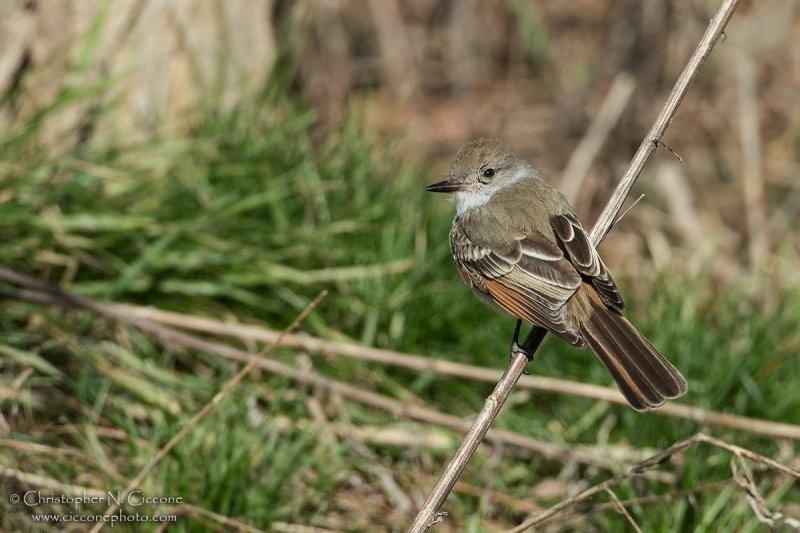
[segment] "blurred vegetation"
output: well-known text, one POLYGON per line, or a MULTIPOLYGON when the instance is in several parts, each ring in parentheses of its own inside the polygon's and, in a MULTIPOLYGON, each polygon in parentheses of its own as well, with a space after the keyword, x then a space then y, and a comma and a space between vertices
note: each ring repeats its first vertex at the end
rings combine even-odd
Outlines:
MULTIPOLYGON (((116 80, 66 89, 47 107, 0 132, 0 265, 22 271, 79 294, 275 328, 285 327, 323 288, 331 293, 300 328, 310 334, 496 368, 504 367, 513 322, 486 309, 457 281, 447 241, 453 208, 423 191, 437 177, 436 155, 455 142, 451 137, 414 158, 422 139, 389 132, 375 118, 375 104, 398 88, 368 67, 341 89, 341 103, 320 102, 318 74, 337 64, 334 57, 315 58, 326 31, 307 29, 332 12, 303 2, 276 5, 277 63, 264 91, 229 108, 213 100, 198 107, 186 135, 158 134, 140 142, 82 137, 57 151, 42 139, 49 119, 67 106, 91 102, 116 80)), ((90 313, 4 299, 0 301, 0 466, 74 486, 113 491, 121 488, 239 368, 208 354, 182 349, 90 313), (10 440, 48 448, 11 446, 10 440)), ((331 430, 333 424, 398 429, 415 435, 431 428, 273 376, 254 372, 193 429, 143 482, 146 494, 183 497, 185 503, 266 531, 288 531, 286 524, 316 526, 334 531, 403 531, 414 511, 403 508, 386 476, 417 506, 453 451, 362 443, 331 430)), ((622 248, 615 261, 631 260, 619 274, 633 322, 684 372, 691 388, 684 402, 710 409, 800 425, 800 301, 796 298, 797 244, 790 192, 797 184, 781 182, 768 190, 767 205, 785 207, 772 220, 769 259, 761 270, 747 265, 745 228, 708 213, 725 213, 734 203, 730 192, 699 215, 710 230, 711 248, 693 248, 657 203, 632 211, 617 231, 641 245, 630 248, 610 238, 604 249, 622 248), (668 261, 654 252, 667 240, 668 261)), ((568 446, 621 444, 637 449, 659 449, 700 430, 798 467, 797 444, 564 395, 517 391, 495 426, 568 446)), ((489 496, 487 489, 545 507, 610 476, 613 472, 486 445, 467 468, 462 480, 478 490, 452 493, 442 531, 499 531, 522 521, 526 514, 489 496)), ((518 61, 554 117, 564 108, 555 95, 568 70, 586 102, 605 75, 590 65, 558 58, 557 28, 567 22, 537 4, 514 1, 501 11, 503 23, 514 30, 503 48, 482 3, 473 21, 508 67, 518 61)), ((274 357, 299 365, 310 355, 315 369, 331 377, 411 403, 469 418, 481 407, 492 386, 348 359, 279 350, 274 357)), ((742 489, 731 483, 685 498, 631 506, 628 511, 644 531, 762 531, 742 489)), ((730 454, 700 446, 663 468, 668 477, 640 477, 615 488, 620 499, 670 493, 731 479, 730 454)), ((606 385, 612 381, 592 355, 549 337, 530 369, 533 373, 606 385)), ((31 520, 30 513, 64 513, 59 504, 29 508, 10 504, 6 495, 38 488, 1 471, 0 528, 9 531, 51 531, 31 520)), ((542 530, 613 531, 630 528, 625 516, 584 506, 542 530)), ((798 484, 765 470, 754 471, 770 509, 800 517, 798 484)), ((351 3, 336 14, 352 49, 366 55, 380 48, 351 3)), ((142 506, 137 512, 179 514, 170 531, 235 530, 210 516, 187 510, 142 506)), ((619 18, 603 3, 583 2, 593 8, 575 28, 595 28, 582 50, 603 38, 604 22, 619 18)), ((669 64, 633 106, 646 108, 628 121, 635 124, 662 103, 656 96, 672 83, 669 64)), ((796 165, 798 117, 776 122, 766 140, 780 137, 796 151, 781 156, 796 165)), ((432 10, 424 26, 411 5, 401 14, 414 25, 447 29, 432 10)), ((612 172, 624 149, 598 162, 600 177, 612 172)), ((567 160, 572 143, 545 157, 545 168, 567 160)), ((98 114, 115 112, 88 106, 82 122, 87 133, 98 114)), ((729 185, 731 164, 720 161, 713 179, 729 185)), ((633 127, 610 141, 628 147, 638 135, 633 127)), ((530 151, 571 135, 562 134, 531 142, 530 151)), ((124 531, 152 531, 152 524, 116 524, 124 531)), ((26 88, 21 82, 4 95, 6 104, 26 88)), ((635 31, 653 31, 646 12, 635 31)), ((409 100, 420 112, 436 100, 409 100)), ((677 26, 662 31, 675 38, 686 30, 677 26)), ((463 90, 477 78, 449 82, 463 90)), ((58 530, 83 531, 77 524, 60 524, 58 530)), ((103 513, 105 506, 88 506, 79 511, 103 513)), ((727 145, 702 161, 734 149, 727 145)), ((468 127, 453 136, 481 133, 468 127)), ((64 491, 52 483, 41 491, 64 491)), ((713 196, 717 184, 701 192, 713 196)), ((433 93, 442 87, 420 84, 433 93)))

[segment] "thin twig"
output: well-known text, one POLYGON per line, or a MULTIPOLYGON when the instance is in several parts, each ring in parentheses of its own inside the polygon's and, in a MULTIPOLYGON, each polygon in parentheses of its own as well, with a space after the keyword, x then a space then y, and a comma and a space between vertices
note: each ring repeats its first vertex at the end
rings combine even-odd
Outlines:
POLYGON ((682 157, 669 145, 664 141, 660 139, 654 139, 653 142, 656 147, 660 146, 667 149, 671 154, 677 158, 681 165, 685 164, 684 163, 682 157))
POLYGON ((641 529, 627 510, 616 495, 610 488, 606 488, 605 491, 610 497, 612 501, 617 512, 621 514, 626 517, 628 521, 636 531, 638 533, 643 533, 641 529))
POLYGON ((484 406, 463 441, 419 512, 409 531, 424 531, 442 519, 438 510, 444 500, 451 491, 468 460, 473 455, 497 414, 524 370, 528 360, 525 354, 517 353, 513 358, 506 372, 486 401, 484 406))
POLYGON ((641 144, 634 157, 592 230, 590 236, 593 243, 598 246, 605 237, 611 224, 622 206, 629 192, 656 146, 653 141, 660 141, 676 112, 688 89, 700 68, 711 52, 714 45, 736 9, 740 0, 724 0, 672 90, 650 130, 641 144))
MULTIPOLYGON (((504 375, 502 370, 470 365, 400 352, 323 339, 301 333, 285 335, 279 345, 324 355, 333 354, 407 368, 421 373, 428 372, 442 376, 463 378, 483 382, 495 383, 504 375)), ((210 318, 167 311, 152 307, 136 306, 128 304, 94 302, 96 306, 106 309, 116 317, 124 317, 214 334, 272 343, 280 336, 282 332, 258 326, 224 322, 210 318)), ((699 423, 724 426, 756 434, 785 438, 800 439, 800 426, 708 410, 703 408, 686 405, 674 401, 665 404, 652 413, 693 420, 699 423)), ((516 385, 521 388, 565 394, 626 405, 627 401, 616 388, 600 386, 573 381, 534 375, 523 375, 516 385)), ((63 299, 38 291, 6 290, 7 297, 47 304, 64 303, 63 299)), ((13 272, 0 267, 0 280, 7 280, 6 273, 13 272)), ((15 273, 14 279, 19 279, 20 274, 15 273)))
POLYGON ((107 495, 107 491, 66 484, 49 477, 24 472, 11 468, 0 466, 0 477, 5 478, 14 478, 22 484, 45 488, 57 493, 72 495, 81 495, 85 494, 91 497, 105 498, 107 495))
POLYGON ((70 447, 57 448, 28 441, 22 441, 11 439, 0 439, 0 448, 5 447, 25 451, 23 452, 45 454, 50 455, 62 461, 68 460, 64 456, 70 456, 86 462, 90 461, 83 451, 70 447))
MULTIPOLYGON (((504 506, 517 512, 532 513, 544 511, 542 507, 529 501, 513 497, 503 493, 474 485, 461 481, 457 481, 454 487, 453 491, 478 498, 488 494, 489 500, 496 505, 504 506)), ((440 479, 436 476, 424 474, 420 474, 423 482, 430 484, 434 484, 440 479)), ((406 477, 408 483, 414 483, 419 481, 417 475, 410 475, 406 477)))
POLYGON ((800 479, 800 472, 784 465, 776 461, 756 453, 748 449, 737 446, 703 433, 699 433, 694 437, 698 440, 729 451, 733 453, 764 464, 783 473, 794 477, 800 479))
POLYGON ((298 524, 292 524, 284 522, 272 522, 270 525, 271 530, 277 533, 338 533, 340 532, 330 529, 298 524))
MULTIPOLYGON (((69 293, 61 289, 47 285, 32 277, 0 267, 0 278, 26 287, 31 287, 43 292, 16 295, 37 302, 81 307, 152 333, 162 342, 169 342, 214 354, 233 361, 246 363, 251 361, 252 354, 225 344, 208 340, 166 327, 149 320, 130 315, 113 306, 69 293), (41 294, 47 294, 47 299, 42 298, 41 294)), ((471 421, 428 408, 399 401, 368 390, 331 379, 307 368, 295 368, 270 359, 262 359, 257 363, 260 369, 296 380, 387 411, 400 418, 408 418, 448 428, 465 434, 471 425, 471 421)), ((547 458, 573 461, 606 469, 614 467, 608 456, 608 451, 588 447, 576 449, 568 446, 550 443, 501 429, 492 429, 486 436, 487 440, 509 445, 539 454, 547 458)), ((285 339, 274 338, 273 344, 285 345, 285 339)))
POLYGON ((781 472, 800 479, 800 472, 759 454, 715 438, 702 433, 698 433, 674 444, 661 452, 646 460, 629 468, 624 472, 588 489, 572 497, 562 501, 545 511, 534 516, 506 533, 519 533, 545 521, 558 513, 607 489, 625 480, 657 467, 664 463, 677 453, 685 450, 698 442, 704 442, 732 452, 737 455, 746 457, 754 461, 763 463, 781 472))
POLYGON ((108 464, 103 461, 96 461, 91 459, 80 450, 68 447, 58 448, 53 447, 28 441, 20 441, 12 439, 0 439, 0 448, 7 448, 21 451, 17 453, 29 453, 44 454, 52 456, 61 462, 68 461, 73 463, 77 460, 85 464, 93 466, 101 470, 119 483, 127 483, 128 480, 119 474, 113 466, 108 464))
POLYGON ((766 500, 760 493, 755 481, 752 473, 741 455, 735 454, 730 463, 734 482, 744 490, 746 499, 758 521, 767 525, 771 531, 776 531, 775 522, 784 522, 793 527, 795 530, 800 529, 800 520, 785 515, 781 512, 777 511, 773 512, 769 510, 766 500), (736 465, 737 460, 745 473, 744 477, 740 476, 736 465))
MULTIPOLYGON (((671 501, 692 495, 719 489, 734 483, 732 479, 726 479, 724 480, 706 484, 683 490, 670 492, 663 494, 633 498, 619 501, 623 506, 628 507, 634 505, 642 505, 666 501, 671 501)), ((610 502, 593 505, 590 509, 581 511, 580 514, 587 514, 590 512, 598 512, 616 508, 616 503, 610 502)))
POLYGON ((620 216, 615 220, 612 226, 612 227, 617 225, 645 196, 645 194, 641 194, 620 216))
MULTIPOLYGON (((690 489, 669 492, 662 494, 632 498, 619 501, 623 506, 628 507, 635 505, 639 506, 644 505, 681 499, 697 494, 718 490, 735 483, 734 479, 729 478, 723 480, 696 486, 690 489)), ((583 508, 579 511, 575 511, 572 515, 563 517, 559 520, 549 520, 553 526, 560 523, 573 522, 580 520, 591 514, 601 512, 612 509, 616 509, 616 503, 612 502, 594 504, 587 508, 583 508)), ((777 473, 769 471, 764 473, 761 477, 774 477, 777 473)))
MULTIPOLYGON (((344 396, 388 410, 398 416, 421 420, 460 431, 465 430, 468 421, 416 406, 409 406, 395 400, 334 381, 309 372, 298 373, 296 369, 271 361, 262 361, 259 366, 268 371, 295 377, 299 381, 327 389, 344 396)), ((143 329, 156 332, 161 340, 179 343, 238 361, 247 361, 251 357, 246 352, 160 327, 147 327, 150 321, 143 319, 140 313, 127 313, 115 308, 117 318, 121 320, 127 319, 143 329)), ((548 457, 565 458, 608 468, 608 463, 600 461, 596 453, 572 450, 507 432, 494 430, 489 432, 489 439, 510 444, 542 454, 548 457)), ((324 348, 317 344, 325 341, 305 336, 289 335, 284 338, 283 345, 303 348, 310 341, 313 345, 308 349, 326 352, 334 351, 330 345, 324 348)), ((752 452, 709 437, 704 437, 709 442, 746 456, 752 452)), ((733 416, 722 413, 705 412, 697 408, 687 408, 699 414, 689 417, 702 421, 705 415, 712 421, 713 416, 733 416)), ((24 295, 31 300, 43 303, 66 303, 53 296, 46 299, 32 293, 24 295)), ((746 429, 748 425, 770 422, 739 417, 741 424, 728 424, 746 429)), ((493 372, 493 370, 465 366, 470 372, 464 373, 466 377, 480 379, 472 373, 493 372)), ((144 308, 136 308, 157 319, 156 312, 170 314, 166 312, 144 308)), ((17 281, 27 281, 31 284, 39 284, 38 280, 17 274, 17 281)), ((389 351, 394 358, 406 357, 417 363, 419 358, 389 351)), ((345 350, 375 350, 345 343, 345 350)), ((175 314, 173 321, 178 318, 205 321, 209 320, 196 317, 185 317, 175 314)), ((247 333, 256 336, 259 332, 269 335, 276 332, 264 330, 247 333)), ((522 380, 552 379, 525 375, 522 380)), ((441 369, 410 365, 414 368, 441 371, 441 369)), ((766 459, 767 463, 781 470, 781 465, 766 459)), ((596 387, 600 393, 613 391, 604 387, 596 387)), ((251 326, 227 325, 236 328, 254 328, 251 326)), ((7 279, 6 272, 0 269, 0 277, 7 279)), ((601 394, 600 399, 614 400, 601 394)), ((784 425, 795 430, 796 426, 784 425)), ((99 307, 101 303, 91 301, 99 307)), ((277 338, 269 338, 273 343, 277 338)), ((548 390, 558 390, 557 386, 548 390)))
POLYGON ((204 508, 185 503, 183 503, 168 510, 165 514, 180 514, 192 517, 201 516, 205 517, 234 528, 238 531, 246 533, 264 533, 264 530, 258 529, 238 521, 211 511, 204 508))
MULTIPOLYGON (((610 229, 632 187, 674 116, 691 83, 724 29, 740 0, 724 0, 672 90, 650 130, 640 145, 630 164, 590 233, 591 240, 595 247, 600 244, 610 229)), ((487 401, 477 420, 431 494, 424 504, 408 531, 410 533, 420 533, 427 530, 438 518, 439 511, 449 492, 477 446, 469 437, 484 435, 502 407, 503 402, 490 401, 491 397, 487 401), (486 427, 475 427, 483 423, 486 427)), ((497 391, 506 391, 504 398, 519 379, 528 361, 525 353, 514 354, 507 370, 495 389, 494 396, 497 391)), ((523 347, 532 355, 547 332, 542 328, 534 327, 523 342, 523 347)))
MULTIPOLYGON (((277 340, 265 348, 258 355, 251 357, 249 361, 234 377, 230 379, 216 395, 185 424, 165 446, 161 448, 130 482, 126 487, 118 501, 124 500, 141 482, 149 473, 184 436, 234 388, 263 358, 267 354, 271 352, 280 342, 277 340)), ((288 333, 294 330, 327 294, 327 291, 322 291, 297 317, 283 332, 288 333)), ((107 516, 117 511, 119 504, 115 503, 108 507, 104 514, 107 516)), ((103 527, 106 521, 100 521, 92 528, 91 533, 98 533, 103 527)))

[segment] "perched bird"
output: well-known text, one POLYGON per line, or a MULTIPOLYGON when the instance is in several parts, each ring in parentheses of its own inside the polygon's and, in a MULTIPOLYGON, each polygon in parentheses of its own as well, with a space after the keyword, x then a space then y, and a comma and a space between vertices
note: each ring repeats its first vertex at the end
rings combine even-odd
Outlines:
POLYGON ((450 246, 460 279, 483 301, 495 309, 544 328, 579 348, 589 345, 609 371, 626 399, 635 410, 644 411, 661 406, 667 399, 679 397, 688 390, 685 379, 622 314, 624 304, 616 285, 565 197, 542 179, 530 163, 516 155, 499 139, 479 139, 460 149, 453 162, 447 179, 427 187, 427 191, 449 193, 456 206, 456 213, 450 235, 450 246))

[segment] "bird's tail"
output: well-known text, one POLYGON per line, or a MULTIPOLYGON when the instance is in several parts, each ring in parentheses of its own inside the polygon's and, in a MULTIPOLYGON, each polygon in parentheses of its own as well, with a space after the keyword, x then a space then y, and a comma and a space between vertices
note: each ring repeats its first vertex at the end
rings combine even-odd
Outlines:
POLYGON ((609 371, 625 398, 633 408, 639 411, 646 411, 663 405, 667 399, 675 398, 684 394, 687 390, 686 380, 678 370, 658 352, 648 340, 629 322, 620 314, 607 308, 593 289, 584 285, 573 297, 574 304, 573 311, 583 337, 609 371))

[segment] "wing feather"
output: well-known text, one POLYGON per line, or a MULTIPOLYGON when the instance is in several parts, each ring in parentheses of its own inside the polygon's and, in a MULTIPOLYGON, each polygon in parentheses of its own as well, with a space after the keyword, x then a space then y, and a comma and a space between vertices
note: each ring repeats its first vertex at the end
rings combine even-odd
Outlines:
POLYGON ((569 259, 579 273, 588 278, 590 282, 598 292, 601 298, 606 305, 621 312, 624 310, 624 303, 616 285, 595 249, 592 245, 587 234, 575 216, 571 214, 561 214, 551 218, 550 222, 556 236, 561 243, 569 259))
POLYGON ((494 249, 479 244, 470 239, 459 220, 454 223, 450 238, 451 248, 461 280, 468 286, 492 300, 502 309, 517 317, 546 328, 573 344, 583 346, 584 340, 566 313, 566 304, 583 282, 591 283, 607 306, 618 311, 625 309, 617 287, 577 218, 570 213, 553 216, 550 221, 553 233, 549 236, 535 230, 520 233, 511 242, 494 249))
POLYGON ((499 252, 477 244, 470 239, 457 222, 451 232, 451 247, 459 274, 463 282, 474 290, 489 296, 499 307, 513 315, 552 331, 572 344, 583 347, 584 341, 566 314, 566 302, 581 285, 581 276, 556 244, 537 232, 522 234, 499 252))

